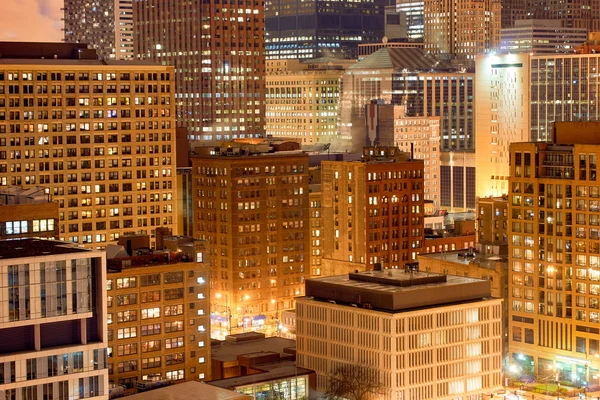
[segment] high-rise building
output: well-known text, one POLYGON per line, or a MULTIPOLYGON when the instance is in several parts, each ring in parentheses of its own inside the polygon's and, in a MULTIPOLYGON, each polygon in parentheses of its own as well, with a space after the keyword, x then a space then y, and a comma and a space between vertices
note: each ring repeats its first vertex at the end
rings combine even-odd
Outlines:
POLYGON ((343 2, 330 2, 323 0, 307 2, 303 0, 266 0, 265 5, 266 54, 267 59, 282 59, 286 58, 301 59, 319 58, 324 56, 338 58, 357 59, 357 47, 359 43, 365 43, 380 42, 384 35, 384 8, 387 0, 360 0, 351 3, 343 2))
POLYGON ((340 145, 358 149, 365 145, 366 141, 365 105, 370 104, 374 98, 387 104, 406 105, 406 117, 440 117, 440 151, 474 152, 474 125, 473 118, 474 74, 455 69, 419 48, 382 48, 347 69, 342 79, 342 89, 339 108, 340 118, 340 145))
POLYGON ((208 240, 211 250, 211 319, 213 336, 220 336, 262 326, 271 334, 275 333, 276 323, 280 318, 280 311, 294 307, 294 297, 304 294, 304 280, 311 275, 309 254, 310 244, 308 174, 308 156, 300 151, 277 151, 268 154, 269 143, 258 144, 254 146, 241 143, 231 143, 228 147, 210 148, 212 154, 204 153, 192 156, 192 163, 194 203, 194 233, 197 238, 208 240))
POLYGON ((317 373, 316 390, 326 391, 332 375, 339 369, 358 368, 361 376, 371 376, 366 380, 377 386, 377 393, 368 398, 394 399, 454 399, 460 397, 481 398, 502 387, 502 298, 491 298, 490 282, 486 280, 424 272, 386 269, 311 279, 306 281, 306 296, 297 299, 296 317, 297 331, 297 366, 312 369, 317 373))
POLYGON ((476 55, 496 49, 500 41, 501 17, 501 0, 424 0, 424 35, 425 49, 433 54, 449 58, 468 67, 474 66, 476 55))
POLYGON ((0 396, 8 399, 73 398, 108 399, 109 395, 107 360, 106 265, 104 252, 75 247, 67 243, 42 239, 26 238, 0 241, 0 264, 3 305, 0 315, 0 333, 3 339, 0 345, 0 396))
POLYGON ((481 197, 497 197, 508 193, 509 161, 509 145, 514 142, 530 141, 530 112, 533 107, 530 103, 529 68, 530 58, 529 54, 501 54, 499 55, 480 55, 477 59, 476 89, 475 120, 477 134, 476 139, 476 148, 485 150, 475 152, 477 172, 476 196, 481 197))
POLYGON ((477 126, 477 148, 487 147, 490 151, 476 153, 477 161, 477 197, 500 196, 508 192, 508 147, 512 142, 533 141, 547 142, 551 140, 552 122, 557 121, 595 121, 600 119, 599 97, 597 89, 600 79, 596 72, 600 67, 600 53, 596 53, 593 48, 583 46, 578 54, 529 54, 481 55, 477 61, 477 106, 475 112, 475 118, 477 126))
POLYGON ((297 140, 304 145, 326 144, 337 138, 337 125, 340 79, 346 67, 352 65, 354 61, 338 60, 327 58, 300 62, 296 60, 267 60, 266 91, 266 133, 269 137, 286 138, 297 140))
MULTIPOLYGON (((479 152, 450 152, 441 152, 440 179, 440 207, 443 209, 452 213, 457 212, 474 210, 476 205, 476 174, 475 157, 479 152)), ((480 176, 478 171, 477 176, 480 176)))
POLYGON ((590 32, 596 32, 600 31, 600 2, 587 0, 573 0, 567 3, 559 1, 549 0, 529 0, 521 3, 526 6, 527 14, 527 18, 540 19, 549 19, 560 20, 565 27, 578 28, 583 28, 590 32))
POLYGON ((149 237, 142 235, 120 237, 123 249, 107 260, 107 290, 109 369, 109 377, 112 382, 131 388, 136 386, 136 382, 161 378, 172 381, 209 380, 211 359, 209 308, 209 251, 204 242, 187 237, 168 236, 161 239, 162 248, 152 251, 147 250, 149 237))
POLYGON ((188 140, 201 142, 224 141, 239 138, 254 138, 264 136, 264 102, 265 88, 264 39, 264 7, 261 1, 244 0, 235 7, 222 6, 220 1, 182 0, 169 1, 159 0, 140 0, 133 3, 135 27, 134 41, 136 58, 174 67, 177 120, 178 126, 188 128, 188 140))
POLYGON ((175 129, 172 67, 136 62, 104 61, 84 58, 90 52, 69 44, 11 43, 0 43, 3 60, 0 73, 0 186, 46 187, 59 206, 59 235, 61 239, 94 247, 102 247, 126 233, 152 232, 158 227, 168 227, 176 232, 175 169, 175 129), (17 59, 10 57, 15 53, 21 56, 17 59))
POLYGON ((528 10, 528 6, 527 1, 519 0, 501 0, 502 9, 501 12, 501 28, 511 28, 515 25, 516 21, 525 19, 529 17, 528 10))
POLYGON ((518 53, 522 52, 535 53, 574 53, 576 48, 586 42, 588 36, 586 28, 573 28, 563 27, 560 20, 539 20, 530 19, 515 21, 514 26, 501 29, 501 38, 498 50, 502 52, 518 53))
POLYGON ((65 42, 83 43, 96 50, 100 59, 109 60, 130 60, 134 58, 133 32, 134 28, 132 6, 132 0, 98 0, 94 1, 84 0, 64 0, 64 22, 65 42))
POLYGON ((391 9, 398 13, 403 20, 406 27, 406 34, 405 38, 417 42, 423 42, 424 38, 424 0, 396 0, 395 5, 386 6, 386 11, 391 9))
POLYGON ((32 237, 52 239, 58 239, 59 213, 58 203, 51 200, 48 188, 36 187, 28 189, 23 189, 19 187, 0 187, 0 239, 10 239, 26 237, 32 237))
POLYGON ((323 250, 322 262, 327 275, 334 275, 344 271, 372 269, 378 264, 391 268, 401 268, 406 263, 415 261, 416 257, 422 246, 424 237, 423 226, 424 209, 423 186, 423 160, 410 159, 410 154, 402 152, 393 147, 372 147, 363 149, 363 159, 359 161, 322 161, 321 166, 321 182, 323 225, 331 228, 322 230, 323 250))
POLYGON ((551 142, 513 143, 510 147, 510 182, 508 198, 509 233, 509 350, 515 362, 537 374, 547 374, 550 369, 558 381, 569 381, 579 384, 592 381, 600 370, 598 326, 600 322, 600 306, 598 296, 600 289, 600 257, 599 232, 600 188, 597 182, 597 158, 600 153, 600 143, 598 136, 600 125, 596 122, 570 123, 556 122, 551 142))

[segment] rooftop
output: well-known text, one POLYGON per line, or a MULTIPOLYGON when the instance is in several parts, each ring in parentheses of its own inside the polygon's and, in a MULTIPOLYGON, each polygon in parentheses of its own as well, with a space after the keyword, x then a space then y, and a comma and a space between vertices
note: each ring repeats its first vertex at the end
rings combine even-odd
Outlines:
POLYGON ((452 66, 438 59, 434 56, 424 51, 423 49, 414 47, 403 47, 399 48, 389 47, 384 47, 371 54, 355 64, 349 67, 348 70, 373 69, 405 69, 409 71, 451 70, 453 69, 452 66))
POLYGON ((478 267, 492 269, 490 270, 495 270, 497 262, 501 262, 506 261, 506 257, 501 257, 497 255, 477 253, 475 253, 475 257, 463 255, 469 251, 467 250, 458 250, 452 251, 424 254, 418 254, 418 258, 428 258, 442 261, 446 261, 464 265, 477 265, 478 267))
POLYGON ((363 308, 391 312, 398 312, 478 300, 491 297, 490 281, 465 277, 396 269, 357 272, 345 275, 331 276, 306 280, 306 298, 311 298, 363 308))
POLYGON ((43 187, 34 187, 25 189, 21 187, 11 186, 7 187, 3 187, 0 191, 0 205, 9 205, 32 204, 50 203, 51 201, 49 193, 47 189, 43 187))
POLYGON ((239 393, 220 388, 197 381, 190 381, 140 393, 135 395, 127 396, 127 400, 252 400, 252 397, 239 393))
POLYGON ((250 332, 245 334, 230 335, 238 340, 236 341, 226 340, 217 345, 213 342, 211 350, 211 356, 213 360, 226 361, 232 361, 236 360, 239 355, 247 355, 259 353, 269 353, 290 354, 290 350, 295 350, 296 345, 294 340, 277 337, 273 337, 265 338, 263 335, 250 332), (239 335, 245 335, 242 337, 239 335))
POLYGON ((256 365, 252 368, 264 371, 264 372, 248 375, 217 380, 208 382, 211 385, 223 388, 228 388, 232 389, 240 387, 268 381, 279 380, 292 377, 310 374, 314 373, 314 371, 308 369, 297 367, 295 361, 283 361, 273 363, 256 365))
POLYGON ((23 238, 19 239, 7 240, 0 241, 0 260, 7 259, 11 259, 31 257, 40 257, 54 255, 90 252, 91 250, 83 248, 77 247, 71 243, 44 239, 30 238, 23 238))

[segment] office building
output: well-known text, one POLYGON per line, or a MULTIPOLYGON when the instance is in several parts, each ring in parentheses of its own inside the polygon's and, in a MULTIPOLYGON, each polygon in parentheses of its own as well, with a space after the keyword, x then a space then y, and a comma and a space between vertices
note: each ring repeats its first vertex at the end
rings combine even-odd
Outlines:
POLYGON ((362 369, 364 374, 372 374, 379 384, 377 395, 370 398, 393 399, 454 399, 458 397, 482 397, 502 386, 502 299, 491 298, 490 282, 486 280, 421 272, 407 272, 400 270, 376 270, 306 280, 306 297, 297 298, 297 363, 299 367, 315 370, 317 374, 316 391, 326 391, 330 374, 337 369, 355 365, 362 369))
POLYGON ((583 0, 574 0, 568 3, 558 2, 551 0, 529 0, 521 3, 526 6, 527 14, 527 18, 560 20, 564 27, 585 29, 589 32, 596 32, 600 31, 600 3, 595 1, 583 0))
POLYGON ((326 275, 338 274, 342 271, 373 269, 378 264, 390 268, 401 268, 406 263, 414 261, 422 246, 424 233, 423 228, 424 205, 423 192, 423 160, 411 159, 409 154, 400 151, 393 147, 372 147, 363 149, 363 159, 359 161, 322 161, 321 166, 322 179, 321 183, 323 226, 331 229, 322 229, 323 253, 321 261, 326 275))
POLYGON ((440 118, 440 150, 445 151, 470 152, 474 151, 474 123, 473 118, 474 74, 455 69, 419 48, 382 48, 347 69, 342 79, 342 89, 340 101, 340 141, 332 146, 351 148, 355 151, 365 145, 365 106, 375 99, 386 104, 406 105, 406 116, 413 117, 419 116, 440 118))
POLYGON ((599 218, 600 187, 596 183, 597 156, 600 151, 600 143, 597 138, 600 125, 596 122, 567 123, 556 122, 550 143, 514 143, 510 146, 511 158, 508 201, 509 231, 509 349, 514 362, 523 365, 527 364, 534 373, 543 374, 553 368, 559 381, 570 381, 574 383, 591 382, 600 369, 598 327, 600 316, 598 298, 600 276, 599 218))
POLYGON ((29 189, 25 189, 18 187, 0 187, 0 239, 11 239, 27 237, 34 238, 32 237, 52 239, 58 239, 58 226, 59 208, 57 202, 53 202, 47 188, 39 187, 34 187, 29 189))
POLYGON ((361 0, 351 3, 317 0, 313 2, 306 2, 302 0, 267 0, 265 5, 266 55, 267 59, 310 59, 324 57, 351 59, 357 59, 357 47, 359 43, 380 42, 384 35, 384 12, 385 0, 361 0))
POLYGON ((126 233, 152 233, 158 227, 167 227, 176 232, 175 160, 172 154, 175 146, 174 100, 172 90, 173 68, 148 63, 96 60, 93 50, 84 51, 80 46, 67 44, 13 43, 0 43, 3 63, 0 69, 0 140, 0 186, 46 187, 59 206, 59 235, 61 239, 93 247, 102 247, 126 233), (16 53, 19 58, 11 58, 16 53))
POLYGON ((9 399, 74 398, 108 399, 109 395, 107 360, 106 295, 105 289, 106 273, 105 253, 76 247, 67 243, 43 239, 24 238, 0 241, 0 264, 3 306, 0 315, 0 333, 3 339, 0 348, 0 397, 9 399))
POLYGON ((577 54, 529 54, 481 55, 477 60, 477 106, 475 112, 475 118, 477 126, 477 148, 490 148, 489 152, 477 152, 477 197, 500 196, 508 192, 509 145, 514 142, 533 141, 547 142, 551 140, 552 122, 557 121, 595 121, 600 119, 600 109, 596 106, 599 100, 596 89, 600 80, 595 72, 600 66, 600 53, 595 53, 592 40, 590 45, 582 46, 577 54))
POLYGON ((182 1, 142 0, 133 2, 135 28, 134 35, 135 55, 138 60, 149 60, 159 64, 174 66, 175 82, 176 117, 178 126, 187 128, 189 141, 203 142, 226 141, 238 138, 254 138, 264 136, 264 97, 265 93, 264 36, 264 8, 262 2, 248 0, 235 7, 222 7, 218 0, 204 1, 198 0, 182 1))
POLYGON ((310 276, 310 242, 308 176, 308 156, 299 151, 296 143, 295 150, 268 152, 271 147, 267 142, 256 145, 233 143, 228 147, 198 149, 192 160, 194 204, 194 232, 197 238, 207 240, 211 247, 211 319, 213 336, 220 337, 242 331, 263 328, 269 334, 275 334, 279 312, 294 307, 294 297, 304 294, 304 280, 310 276))
POLYGON ((132 5, 133 0, 109 0, 99 1, 77 0, 64 0, 64 22, 65 42, 86 44, 97 52, 100 59, 107 60, 132 60, 134 56, 133 34, 134 29, 132 5))
POLYGON ((509 162, 509 149, 510 143, 528 141, 530 137, 531 111, 534 107, 530 102, 530 85, 529 68, 530 58, 529 54, 504 54, 500 55, 482 55, 477 58, 476 93, 477 102, 475 107, 476 141, 476 148, 487 150, 475 152, 477 172, 477 184, 476 193, 477 197, 500 196, 508 192, 509 162))
POLYGON ((397 0, 395 5, 386 6, 386 10, 393 10, 400 15, 400 18, 406 22, 402 22, 406 27, 405 35, 404 37, 409 40, 419 42, 423 42, 424 38, 424 0, 397 0))
MULTIPOLYGON (((451 213, 469 211, 474 210, 476 203, 476 170, 475 161, 477 153, 469 152, 441 152, 440 179, 440 207, 445 210, 451 213)), ((478 171, 477 176, 481 176, 478 171)))
POLYGON ((329 143, 337 137, 337 123, 340 79, 346 67, 353 64, 353 60, 338 60, 327 58, 300 62, 296 60, 267 60, 266 89, 266 134, 270 137, 298 140, 303 146, 322 145, 329 143))
POLYGON ((162 379, 174 381, 210 380, 210 360, 209 281, 209 251, 205 242, 187 237, 168 236, 159 238, 162 245, 159 250, 148 250, 149 237, 142 235, 120 237, 121 246, 111 246, 109 253, 107 281, 109 377, 112 382, 131 388, 136 387, 136 382, 162 379))
POLYGON ((561 21, 557 20, 536 20, 530 19, 515 21, 514 27, 501 29, 501 38, 498 50, 502 52, 518 53, 523 52, 532 53, 575 53, 575 48, 586 42, 587 38, 587 30, 583 28, 567 28, 562 26, 561 21))
POLYGON ((501 29, 514 27, 515 23, 520 20, 526 19, 531 17, 528 12, 528 2, 520 0, 501 0, 502 7, 501 14, 501 29))
POLYGON ((473 67, 475 63, 475 57, 479 54, 489 52, 496 49, 500 41, 501 17, 501 0, 466 0, 458 2, 451 0, 424 0, 424 35, 425 49, 435 55, 439 55, 445 59, 452 59, 466 67, 473 67))

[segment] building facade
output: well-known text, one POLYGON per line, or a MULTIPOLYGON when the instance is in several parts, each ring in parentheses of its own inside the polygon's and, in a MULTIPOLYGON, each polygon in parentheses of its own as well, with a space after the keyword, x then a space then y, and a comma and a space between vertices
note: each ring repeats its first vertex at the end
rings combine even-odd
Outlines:
POLYGON ((476 225, 477 235, 477 248, 479 252, 486 254, 492 254, 505 256, 508 252, 508 203, 507 196, 502 197, 486 197, 477 199, 477 221, 476 225))
POLYGON ((58 239, 59 215, 58 203, 52 201, 48 189, 41 187, 32 188, 27 190, 16 187, 8 187, 4 188, 0 188, 0 239, 12 239, 26 237, 34 237, 52 239, 58 239))
POLYGON ((600 352, 599 330, 600 316, 597 293, 600 288, 598 229, 600 189, 596 184, 596 160, 600 147, 597 139, 598 123, 562 123, 562 127, 556 127, 551 143, 516 143, 511 145, 510 188, 508 199, 509 233, 509 349, 514 362, 528 365, 535 373, 544 374, 553 369, 558 381, 592 382, 600 367, 600 362, 596 355, 600 352))
POLYGON ((223 337, 227 334, 253 329, 264 329, 269 335, 274 333, 280 311, 294 307, 294 298, 304 293, 304 280, 310 276, 310 241, 308 177, 308 155, 297 151, 277 152, 270 154, 247 155, 235 148, 221 148, 214 154, 192 156, 195 225, 194 230, 196 237, 207 240, 211 247, 211 319, 213 335, 223 337), (230 156, 223 156, 230 150, 230 156))
POLYGON ((51 44, 45 46, 34 44, 19 44, 29 58, 11 59, 2 42, 0 47, 5 58, 0 69, 0 186, 46 187, 59 206, 59 235, 61 239, 92 247, 102 247, 126 233, 152 232, 158 227, 168 227, 176 232, 175 169, 175 131, 173 83, 173 68, 136 62, 102 61, 95 59, 62 59, 63 52, 54 60, 56 47, 71 55, 71 45, 51 44))
POLYGON ((0 315, 0 333, 3 339, 0 349, 0 396, 11 399, 74 398, 109 399, 107 359, 106 296, 105 288, 106 276, 106 261, 104 252, 74 247, 68 243, 41 239, 26 238, 0 242, 2 292, 3 306, 0 315))
POLYGON ((340 368, 358 366, 364 374, 373 374, 372 381, 378 383, 377 393, 369 393, 369 399, 453 399, 459 397, 481 397, 502 386, 502 299, 491 299, 489 281, 419 272, 407 273, 395 270, 385 270, 349 274, 307 280, 306 296, 297 300, 297 363, 299 367, 311 369, 317 372, 316 390, 326 391, 330 375, 340 368))
POLYGON ((424 0, 424 37, 425 49, 435 55, 440 55, 446 58, 451 58, 468 67, 474 66, 476 56, 481 53, 485 53, 496 49, 500 41, 501 17, 501 0, 464 0, 460 1, 446 0, 424 0))
POLYGON ((162 65, 174 66, 177 125, 188 129, 188 140, 202 143, 244 138, 262 137, 264 133, 265 66, 264 61, 264 8, 262 2, 246 1, 238 7, 221 7, 220 2, 216 0, 208 2, 198 0, 184 1, 143 0, 133 2, 135 29, 134 33, 135 56, 138 60, 149 60, 162 65))
POLYGON ((522 52, 544 53, 574 53, 576 47, 581 45, 587 41, 587 30, 584 28, 573 28, 563 27, 560 20, 540 20, 528 19, 515 21, 514 27, 504 28, 501 31, 501 38, 499 46, 499 51, 504 52, 518 53, 522 52))
POLYGON ((342 80, 342 89, 340 101, 340 139, 355 147, 365 145, 365 106, 374 100, 379 100, 386 104, 405 105, 407 117, 440 117, 440 151, 474 152, 475 142, 473 112, 474 106, 474 74, 462 70, 458 70, 417 48, 383 48, 348 68, 342 80))
POLYGON ((297 140, 304 145, 310 145, 320 143, 329 143, 337 137, 337 125, 340 79, 345 67, 354 62, 337 61, 330 59, 318 59, 302 63, 296 60, 267 60, 266 90, 266 134, 270 137, 277 137, 297 140))
POLYGON ((132 0, 113 0, 92 2, 85 0, 64 0, 64 22, 65 42, 83 43, 96 50, 100 59, 109 60, 132 60, 134 56, 133 34, 134 26, 133 19, 132 0))
POLYGON ((391 268, 401 268, 406 263, 414 261, 422 247, 424 235, 423 228, 424 207, 423 190, 423 161, 411 159, 409 155, 393 147, 376 147, 363 149, 363 160, 351 162, 337 161, 323 161, 321 165, 322 178, 321 182, 323 225, 331 228, 322 230, 323 249, 322 264, 327 263, 325 275, 340 274, 338 267, 352 270, 356 268, 371 270, 378 264, 391 268))
POLYGON ((384 35, 384 7, 387 3, 383 0, 361 0, 352 3, 336 2, 329 2, 322 0, 311 2, 306 2, 302 0, 267 0, 265 4, 266 53, 267 59, 309 59, 325 57, 357 59, 357 44, 380 42, 384 35))
MULTIPOLYGON (((137 381, 164 379, 172 381, 210 380, 210 355, 209 252, 204 242, 187 237, 167 237, 162 240, 166 248, 140 255, 135 245, 127 245, 134 254, 119 254, 108 260, 107 288, 109 377, 112 382, 130 388, 135 387, 137 381)), ((123 236, 120 241, 127 241, 129 237, 123 236)))

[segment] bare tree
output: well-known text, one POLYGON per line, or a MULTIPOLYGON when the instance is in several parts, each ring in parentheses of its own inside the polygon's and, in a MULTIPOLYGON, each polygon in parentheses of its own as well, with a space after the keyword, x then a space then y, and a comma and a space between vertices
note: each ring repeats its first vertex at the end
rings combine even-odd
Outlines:
POLYGON ((377 372, 367 366, 353 364, 355 365, 342 365, 333 370, 328 377, 328 388, 326 392, 328 399, 367 400, 373 395, 381 393, 381 384, 377 372))

